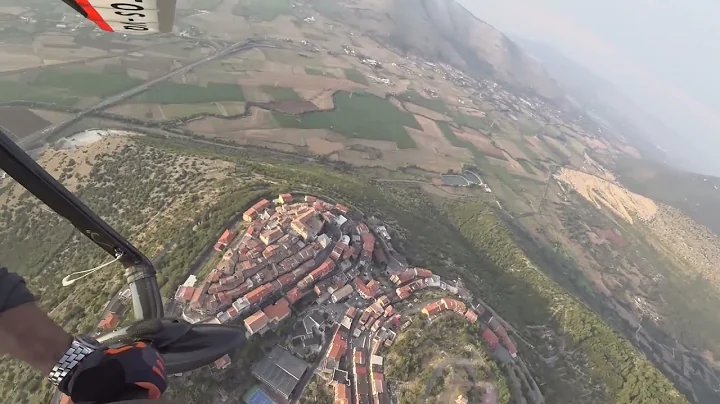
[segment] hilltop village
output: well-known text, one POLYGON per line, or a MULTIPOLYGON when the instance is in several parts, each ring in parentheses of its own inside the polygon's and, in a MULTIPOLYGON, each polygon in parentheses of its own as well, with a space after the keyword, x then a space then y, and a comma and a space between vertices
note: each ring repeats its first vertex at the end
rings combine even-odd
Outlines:
MULTIPOLYGON (((190 322, 243 324, 248 338, 259 338, 269 330, 286 329, 286 339, 252 367, 252 373, 260 382, 244 396, 245 402, 290 403, 301 397, 314 374, 318 374, 334 387, 335 403, 382 404, 391 402, 391 395, 383 371, 383 349, 391 346, 397 335, 409 326, 413 317, 421 316, 430 321, 442 315, 460 315, 469 323, 483 322, 482 338, 497 358, 507 363, 517 360, 517 348, 502 321, 481 304, 477 304, 459 280, 444 280, 427 269, 407 266, 404 258, 393 249, 392 229, 374 217, 365 219, 363 213, 338 203, 330 203, 312 195, 282 194, 272 201, 263 198, 243 213, 243 223, 225 231, 214 246, 220 260, 200 282, 192 276, 175 294, 175 300, 182 308, 183 317, 190 322)), ((231 357, 225 356, 215 363, 216 370, 231 366, 231 357)))

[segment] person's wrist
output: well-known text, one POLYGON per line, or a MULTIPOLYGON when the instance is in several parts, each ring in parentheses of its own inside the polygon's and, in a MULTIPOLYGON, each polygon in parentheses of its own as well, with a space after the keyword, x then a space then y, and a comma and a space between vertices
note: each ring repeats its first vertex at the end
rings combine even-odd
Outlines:
POLYGON ((62 387, 66 385, 66 382, 71 379, 76 370, 82 367, 93 354, 98 352, 102 353, 103 346, 92 338, 83 336, 75 336, 72 340, 70 345, 54 365, 48 375, 48 380, 52 383, 61 387, 61 391, 65 392, 62 387))
POLYGON ((58 363, 68 350, 72 344, 73 340, 73 336, 69 333, 65 333, 65 335, 60 336, 55 340, 53 342, 52 346, 49 347, 50 353, 49 351, 48 359, 47 363, 43 364, 43 371, 45 375, 48 375, 52 370, 54 366, 58 363))

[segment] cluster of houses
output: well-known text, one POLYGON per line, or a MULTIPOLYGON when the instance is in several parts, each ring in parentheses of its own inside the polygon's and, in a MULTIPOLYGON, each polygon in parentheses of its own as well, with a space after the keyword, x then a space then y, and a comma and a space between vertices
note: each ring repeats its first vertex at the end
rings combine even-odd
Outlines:
MULTIPOLYGON (((222 259, 199 286, 183 286, 178 289, 175 300, 186 305, 184 316, 191 321, 205 320, 213 315, 211 322, 224 323, 240 319, 245 314, 254 313, 243 320, 250 335, 263 331, 291 315, 290 307, 313 290, 336 302, 341 301, 352 293, 351 276, 329 276, 338 270, 343 274, 357 262, 367 264, 372 259, 375 248, 375 237, 364 223, 356 225, 345 217, 350 209, 340 204, 331 204, 312 196, 306 196, 299 202, 290 194, 281 194, 275 201, 261 200, 244 212, 243 218, 250 226, 239 240, 231 230, 224 231, 214 248, 223 253, 222 259), (334 233, 330 227, 343 230, 334 233)), ((361 294, 370 297, 377 293, 377 286, 371 283, 362 285, 361 294)), ((353 285, 359 285, 357 278, 353 285)))
POLYGON ((488 312, 481 306, 476 307, 480 312, 479 314, 472 310, 467 308, 463 302, 448 298, 443 298, 435 302, 430 303, 423 308, 422 313, 431 318, 445 311, 452 311, 464 317, 469 322, 475 324, 480 316, 487 316, 486 326, 483 326, 482 338, 490 347, 493 351, 500 342, 508 351, 513 359, 517 357, 517 349, 515 344, 509 336, 505 328, 499 323, 497 319, 488 312))

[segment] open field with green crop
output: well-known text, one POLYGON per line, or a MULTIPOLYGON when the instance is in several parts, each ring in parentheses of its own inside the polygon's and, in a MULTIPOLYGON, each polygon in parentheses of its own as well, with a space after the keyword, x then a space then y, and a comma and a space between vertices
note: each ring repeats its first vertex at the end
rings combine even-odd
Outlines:
POLYGON ((49 87, 68 90, 72 94, 80 96, 86 96, 107 97, 121 92, 128 89, 142 84, 142 80, 132 78, 122 74, 116 73, 103 73, 81 72, 59 71, 46 71, 40 73, 33 83, 33 86, 42 87, 49 87))
POLYGON ((364 74, 355 69, 348 69, 344 69, 344 70, 346 78, 359 84, 365 85, 369 85, 369 83, 367 79, 364 74))
POLYGON ((447 106, 442 100, 425 98, 414 90, 410 90, 403 93, 398 94, 397 98, 403 101, 410 102, 415 104, 440 113, 446 113, 450 111, 447 106))
POLYGON ((176 83, 172 82, 163 82, 153 87, 138 96, 133 98, 134 102, 165 104, 187 104, 202 103, 218 101, 245 101, 245 97, 242 90, 239 86, 226 84, 214 83, 208 83, 207 87, 202 87, 176 83))
POLYGON ((67 94, 61 90, 55 90, 51 88, 43 88, 17 82, 13 82, 8 80, 2 80, 0 83, 0 102, 10 102, 19 101, 38 102, 51 103, 66 106, 73 106, 78 102, 78 98, 67 94))
POLYGON ((417 146, 404 128, 405 126, 417 129, 421 129, 413 115, 399 110, 388 101, 375 96, 355 93, 338 92, 333 97, 335 109, 331 111, 312 112, 303 115, 299 118, 279 113, 274 113, 275 119, 281 126, 305 129, 330 129, 347 137, 376 140, 394 141, 398 148, 413 148, 417 146))
POLYGON ((466 126, 479 131, 486 131, 490 129, 490 121, 487 119, 474 116, 462 113, 452 112, 451 115, 454 119, 456 123, 466 126))
POLYGON ((294 90, 290 88, 271 86, 262 86, 262 91, 269 95, 276 101, 301 101, 302 99, 294 90))

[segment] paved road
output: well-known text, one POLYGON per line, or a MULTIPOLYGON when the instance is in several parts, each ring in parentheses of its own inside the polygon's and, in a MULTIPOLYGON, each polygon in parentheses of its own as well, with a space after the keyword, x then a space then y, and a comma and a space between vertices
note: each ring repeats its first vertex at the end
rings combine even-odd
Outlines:
POLYGON ((67 120, 21 139, 18 143, 21 146, 27 146, 42 141, 54 133, 68 127, 87 115, 106 108, 118 103, 128 98, 147 90, 152 86, 168 79, 176 75, 187 72, 207 62, 227 56, 234 53, 259 47, 277 48, 278 46, 264 43, 260 43, 250 40, 237 43, 219 52, 210 55, 206 57, 174 70, 167 74, 115 95, 105 99, 91 107, 86 109, 67 120))
MULTIPOLYGON (((317 359, 306 372, 300 380, 298 384, 299 388, 295 397, 290 400, 290 404, 297 404, 299 400, 303 395, 309 383, 314 376, 319 366, 322 361, 326 356, 331 344, 332 340, 331 338, 328 338, 324 346, 317 359)), ((335 333, 340 326, 338 323, 334 328, 331 335, 335 333)))

